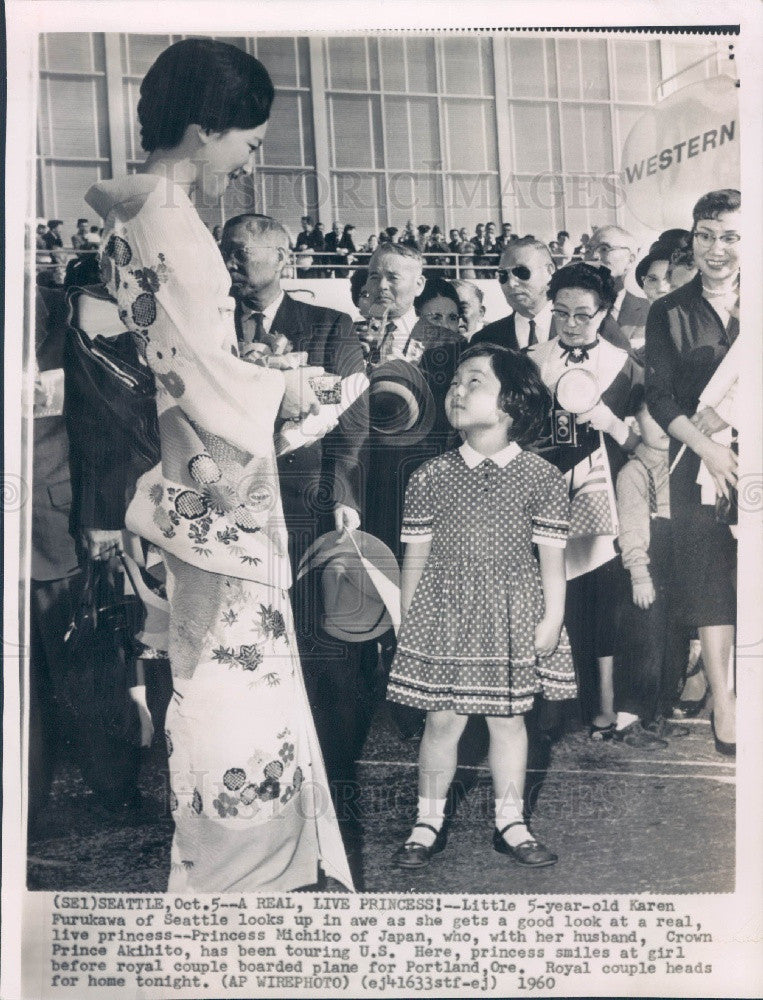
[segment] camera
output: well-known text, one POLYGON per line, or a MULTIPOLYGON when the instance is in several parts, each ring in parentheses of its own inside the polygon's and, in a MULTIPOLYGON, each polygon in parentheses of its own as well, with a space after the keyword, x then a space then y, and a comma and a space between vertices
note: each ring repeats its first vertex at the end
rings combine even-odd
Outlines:
POLYGON ((555 446, 577 446, 577 429, 575 421, 575 415, 567 410, 555 407, 552 411, 552 441, 555 446))

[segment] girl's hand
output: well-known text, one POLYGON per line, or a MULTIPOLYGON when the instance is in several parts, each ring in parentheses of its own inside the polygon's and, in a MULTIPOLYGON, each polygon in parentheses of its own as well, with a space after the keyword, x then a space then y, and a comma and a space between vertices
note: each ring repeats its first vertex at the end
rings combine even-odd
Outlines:
POLYGON ((730 490, 737 486, 737 458, 732 450, 715 442, 710 437, 703 440, 699 455, 704 462, 715 483, 717 491, 727 499, 730 499, 730 490))
POLYGON ((645 610, 651 606, 656 597, 655 589, 651 577, 647 576, 646 578, 632 581, 632 591, 633 601, 636 606, 645 610))
POLYGON ((535 635, 535 651, 537 656, 542 657, 551 655, 555 650, 558 644, 561 630, 561 623, 544 616, 536 626, 535 635))

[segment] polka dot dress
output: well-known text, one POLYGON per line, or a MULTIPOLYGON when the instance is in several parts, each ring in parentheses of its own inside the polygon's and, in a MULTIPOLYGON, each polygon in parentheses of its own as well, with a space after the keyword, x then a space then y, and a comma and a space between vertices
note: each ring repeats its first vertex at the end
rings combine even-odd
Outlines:
POLYGON ((412 475, 406 494, 401 540, 409 543, 431 539, 431 551, 400 633, 388 687, 389 700, 425 710, 452 710, 460 714, 511 716, 529 712, 536 692, 551 700, 574 698, 577 692, 569 642, 564 629, 554 654, 539 659, 534 652, 535 627, 545 611, 538 561, 532 543, 564 546, 568 528, 569 506, 564 478, 549 462, 514 445, 505 468, 463 446, 427 462, 412 475))

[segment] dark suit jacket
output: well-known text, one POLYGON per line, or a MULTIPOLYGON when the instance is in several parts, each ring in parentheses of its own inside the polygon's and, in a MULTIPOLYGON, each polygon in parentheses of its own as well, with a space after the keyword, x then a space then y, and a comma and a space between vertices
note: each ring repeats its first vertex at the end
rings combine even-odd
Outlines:
MULTIPOLYGON (((319 441, 280 458, 278 462, 284 515, 289 529, 303 534, 306 539, 333 526, 333 510, 338 503, 354 508, 363 516, 364 465, 368 433, 368 398, 365 394, 342 415, 336 429, 319 441)), ((295 351, 307 351, 309 364, 321 366, 329 373, 345 376, 366 370, 362 350, 349 315, 331 309, 303 303, 286 294, 274 318, 270 334, 284 334, 291 342, 295 351)))
POLYGON ((469 342, 469 347, 489 342, 514 350, 520 350, 515 331, 514 313, 484 326, 482 330, 474 334, 469 342))
MULTIPOLYGON (((69 444, 64 415, 56 416, 43 416, 34 418, 33 484, 32 493, 32 579, 42 581, 65 578, 75 572, 78 566, 74 543, 69 533, 69 518, 72 499, 72 490, 69 468, 69 444)), ((36 361, 39 372, 62 369, 66 322, 66 308, 62 291, 38 287, 36 291, 36 361)))

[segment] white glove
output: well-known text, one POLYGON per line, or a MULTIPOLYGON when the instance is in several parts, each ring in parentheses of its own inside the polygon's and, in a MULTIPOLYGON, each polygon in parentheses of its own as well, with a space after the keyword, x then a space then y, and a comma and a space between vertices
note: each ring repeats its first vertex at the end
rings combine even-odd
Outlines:
POLYGON ((589 423, 594 429, 610 435, 620 446, 624 446, 629 437, 630 432, 626 424, 614 414, 608 406, 601 401, 589 410, 578 415, 576 419, 577 424, 589 423))

